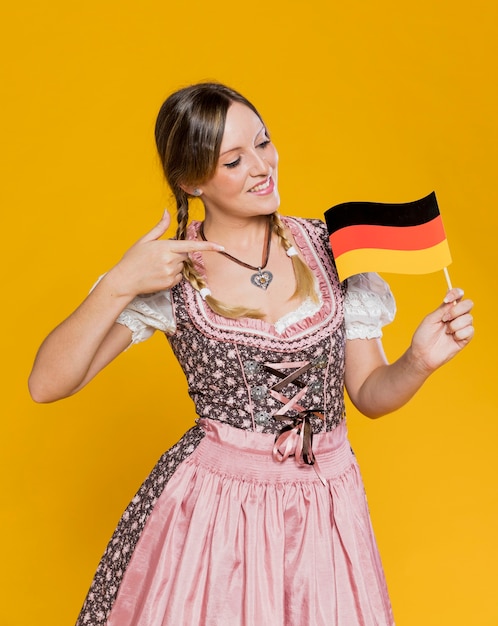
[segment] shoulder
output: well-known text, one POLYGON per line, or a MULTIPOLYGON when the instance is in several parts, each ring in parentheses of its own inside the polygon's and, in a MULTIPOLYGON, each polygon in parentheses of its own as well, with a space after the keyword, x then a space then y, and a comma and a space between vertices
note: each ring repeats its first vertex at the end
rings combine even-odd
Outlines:
POLYGON ((314 218, 305 218, 290 216, 282 216, 282 221, 291 231, 293 235, 297 232, 305 233, 311 242, 322 246, 325 244, 330 250, 328 232, 326 224, 322 220, 314 218))
POLYGON ((286 216, 282 218, 283 223, 288 227, 294 237, 298 242, 305 241, 307 245, 315 250, 321 255, 331 260, 335 268, 330 244, 328 230, 326 225, 322 220, 314 218, 306 218, 286 216))
POLYGON ((323 271, 326 275, 338 300, 341 299, 344 291, 345 285, 339 282, 330 244, 327 226, 322 220, 311 218, 289 217, 282 217, 282 220, 289 229, 298 247, 303 254, 308 265, 315 274, 323 271))
POLYGON ((287 225, 292 224, 300 225, 301 227, 309 229, 322 231, 327 232, 327 227, 323 220, 316 218, 305 218, 294 216, 281 216, 282 221, 287 225))

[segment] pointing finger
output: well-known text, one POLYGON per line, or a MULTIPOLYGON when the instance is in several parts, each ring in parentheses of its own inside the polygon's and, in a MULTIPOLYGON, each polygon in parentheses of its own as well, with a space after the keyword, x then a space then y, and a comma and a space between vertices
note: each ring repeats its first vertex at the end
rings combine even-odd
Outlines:
POLYGON ((215 251, 217 252, 224 251, 225 247, 213 242, 192 240, 170 240, 169 243, 172 251, 179 253, 204 252, 209 251, 215 251))

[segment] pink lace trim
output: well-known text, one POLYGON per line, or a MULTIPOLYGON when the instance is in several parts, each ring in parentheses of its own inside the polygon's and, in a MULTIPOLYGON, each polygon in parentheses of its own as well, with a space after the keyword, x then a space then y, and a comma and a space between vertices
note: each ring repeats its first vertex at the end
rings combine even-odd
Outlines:
MULTIPOLYGON (((297 246, 300 250, 309 266, 315 275, 318 283, 318 288, 323 300, 322 306, 315 314, 291 324, 281 333, 277 332, 275 325, 262 320, 244 318, 244 330, 252 331, 256 334, 265 335, 280 339, 291 338, 295 340, 301 335, 308 334, 310 329, 318 325, 322 325, 325 318, 329 320, 336 318, 335 329, 342 321, 342 315, 337 315, 337 302, 330 294, 336 295, 338 287, 332 282, 307 234, 295 218, 282 217, 282 221, 288 226, 291 231, 297 246)), ((223 331, 235 330, 240 333, 241 321, 223 317, 216 314, 198 298, 197 311, 209 324, 223 331)), ((196 252, 191 255, 198 270, 207 282, 207 279, 201 253, 196 252)), ((187 239, 197 239, 200 222, 194 221, 189 225, 187 239)), ((187 284, 186 289, 193 289, 187 284)))

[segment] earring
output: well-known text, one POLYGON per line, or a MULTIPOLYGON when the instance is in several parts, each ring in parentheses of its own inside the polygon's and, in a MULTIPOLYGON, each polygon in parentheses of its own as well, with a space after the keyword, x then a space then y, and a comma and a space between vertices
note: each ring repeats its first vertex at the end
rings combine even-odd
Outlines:
POLYGON ((196 188, 195 188, 192 193, 193 196, 198 197, 202 194, 202 191, 200 189, 196 188))

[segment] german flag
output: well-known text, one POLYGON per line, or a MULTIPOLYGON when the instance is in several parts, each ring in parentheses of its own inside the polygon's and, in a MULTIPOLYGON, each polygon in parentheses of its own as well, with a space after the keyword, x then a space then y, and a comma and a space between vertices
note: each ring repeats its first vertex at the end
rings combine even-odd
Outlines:
POLYGON ((435 194, 434 191, 426 197, 409 203, 394 204, 367 202, 354 202, 342 203, 325 211, 325 219, 329 233, 330 243, 335 260, 339 277, 341 281, 352 275, 367 272, 386 272, 410 274, 430 273, 446 268, 451 262, 451 256, 435 194))

